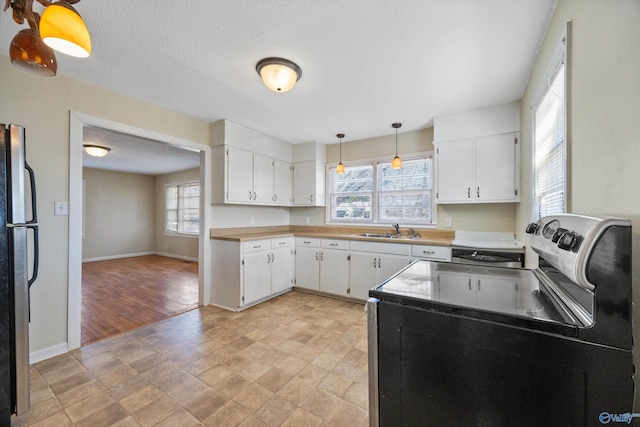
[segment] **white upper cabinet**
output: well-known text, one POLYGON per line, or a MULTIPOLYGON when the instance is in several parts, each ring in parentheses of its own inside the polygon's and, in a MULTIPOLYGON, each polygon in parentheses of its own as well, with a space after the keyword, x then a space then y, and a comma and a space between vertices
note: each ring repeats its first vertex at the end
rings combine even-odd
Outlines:
POLYGON ((456 141, 449 141, 436 144, 437 177, 437 197, 438 203, 466 203, 515 202, 519 201, 519 164, 518 160, 519 150, 519 138, 517 132, 456 141))
POLYGON ((520 164, 519 141, 519 103, 511 104, 442 117, 434 118, 434 144, 436 148, 437 192, 436 196, 438 203, 491 203, 518 202, 520 197, 519 184, 520 180, 519 171, 520 164))
POLYGON ((326 148, 324 145, 315 143, 298 144, 293 146, 293 200, 292 204, 295 206, 324 206, 325 202, 325 172, 326 148))
POLYGON ((292 146, 286 143, 232 123, 228 121, 222 121, 212 124, 212 162, 213 166, 212 179, 212 203, 249 204, 292 206, 292 146))

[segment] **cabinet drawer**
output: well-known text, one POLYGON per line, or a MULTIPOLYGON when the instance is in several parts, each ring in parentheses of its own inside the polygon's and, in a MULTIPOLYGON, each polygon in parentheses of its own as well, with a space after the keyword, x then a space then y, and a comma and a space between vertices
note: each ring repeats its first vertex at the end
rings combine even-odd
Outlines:
POLYGON ((295 240, 295 245, 297 246, 318 247, 320 246, 320 239, 318 238, 300 237, 296 237, 295 240))
POLYGON ((289 237, 285 238, 273 239, 271 241, 271 248, 274 249, 291 247, 293 244, 293 239, 289 237))
POLYGON ((388 243, 376 242, 350 241, 350 249, 356 251, 371 252, 389 254, 403 255, 407 255, 407 256, 411 254, 411 245, 407 244, 388 243))
POLYGON ((421 258, 422 259, 428 259, 450 261, 451 259, 451 248, 447 246, 418 245, 412 245, 412 256, 421 258))
POLYGON ((243 253, 249 253, 258 251, 269 250, 270 248, 270 240, 254 240, 256 241, 243 242, 242 247, 243 253))
POLYGON ((321 247, 331 249, 335 249, 348 250, 349 248, 349 241, 347 240, 338 240, 322 239, 321 243, 321 247))

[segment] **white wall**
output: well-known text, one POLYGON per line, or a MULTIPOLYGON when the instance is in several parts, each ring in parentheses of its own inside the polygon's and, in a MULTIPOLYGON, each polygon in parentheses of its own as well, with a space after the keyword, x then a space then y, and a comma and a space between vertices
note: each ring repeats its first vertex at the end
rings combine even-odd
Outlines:
POLYGON ((186 236, 174 236, 165 234, 165 217, 166 199, 165 185, 169 183, 176 183, 188 181, 198 181, 200 176, 199 168, 191 170, 156 176, 154 180, 155 203, 154 214, 154 218, 155 252, 163 255, 198 261, 199 244, 197 236, 192 237, 186 236))
POLYGON ((51 78, 37 77, 12 66, 8 57, 0 55, 0 117, 3 123, 16 123, 26 127, 27 145, 27 159, 36 173, 40 231, 40 271, 38 279, 31 288, 30 346, 32 353, 67 344, 67 321, 69 230, 68 216, 54 216, 54 200, 69 200, 69 124, 70 110, 207 145, 210 141, 209 124, 156 106, 119 95, 67 77, 61 74, 51 78))
MULTIPOLYGON (((516 211, 516 227, 522 240, 527 241, 522 230, 530 220, 531 202, 531 137, 532 117, 529 109, 551 56, 567 21, 572 21, 570 68, 570 96, 568 116, 571 134, 570 149, 569 200, 570 212, 584 214, 608 214, 631 218, 633 225, 633 255, 632 264, 634 304, 635 343, 640 342, 640 306, 640 203, 640 108, 640 2, 636 0, 618 0, 614 2, 589 0, 560 0, 533 70, 522 101, 522 200, 516 211)), ((639 351, 635 351, 635 365, 640 366, 639 351)), ((536 260, 530 255, 529 267, 536 260)), ((636 400, 636 411, 640 406, 640 401, 636 400)))
POLYGON ((83 261, 153 252, 155 247, 154 225, 155 219, 155 210, 154 180, 153 176, 84 168, 83 175, 86 183, 85 192, 85 235, 83 241, 83 261))

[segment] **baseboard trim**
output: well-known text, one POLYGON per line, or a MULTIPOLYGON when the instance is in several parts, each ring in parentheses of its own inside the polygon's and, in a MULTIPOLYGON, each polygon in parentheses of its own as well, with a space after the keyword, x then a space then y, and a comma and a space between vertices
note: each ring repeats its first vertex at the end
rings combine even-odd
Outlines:
POLYGON ((39 362, 45 360, 55 357, 68 352, 68 347, 67 343, 61 343, 43 349, 32 352, 30 352, 29 356, 29 360, 30 364, 34 364, 39 362))
POLYGON ((84 263, 118 259, 136 257, 140 256, 155 255, 178 259, 188 261, 194 262, 198 262, 198 259, 196 258, 173 254, 160 252, 144 252, 140 253, 135 253, 109 256, 89 258, 81 260, 84 263))

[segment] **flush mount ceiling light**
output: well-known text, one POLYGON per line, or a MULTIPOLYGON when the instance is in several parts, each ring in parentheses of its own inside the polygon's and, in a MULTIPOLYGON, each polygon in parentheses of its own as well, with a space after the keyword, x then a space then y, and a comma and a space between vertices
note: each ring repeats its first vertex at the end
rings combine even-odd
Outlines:
POLYGON ((286 92, 290 90, 302 76, 301 68, 293 62, 283 58, 273 57, 261 59, 256 65, 256 71, 261 77, 266 86, 273 91, 278 92, 286 92))
POLYGON ((49 0, 35 0, 46 8, 41 16, 33 10, 33 0, 6 0, 4 11, 11 7, 13 11, 13 20, 20 25, 27 21, 30 29, 23 29, 13 38, 10 48, 10 56, 12 64, 26 71, 42 76, 55 76, 57 69, 57 62, 52 48, 66 54, 81 57, 87 57, 91 52, 91 40, 86 26, 79 15, 71 5, 81 1, 77 0, 60 1, 53 3, 49 0))
POLYGON ((346 137, 345 136, 344 134, 340 133, 336 135, 339 138, 340 142, 339 141, 340 147, 340 161, 337 166, 336 169, 336 173, 339 174, 344 174, 345 169, 344 165, 341 160, 341 150, 342 138, 346 137))
POLYGON ((83 147, 86 153, 94 157, 105 157, 111 150, 111 148, 93 144, 83 144, 83 147))
POLYGON ((401 160, 398 156, 398 138, 397 134, 398 130, 402 125, 401 123, 393 123, 392 126, 396 131, 395 139, 396 141, 395 146, 396 150, 396 154, 392 161, 392 169, 401 169, 402 165, 402 161, 401 160))

